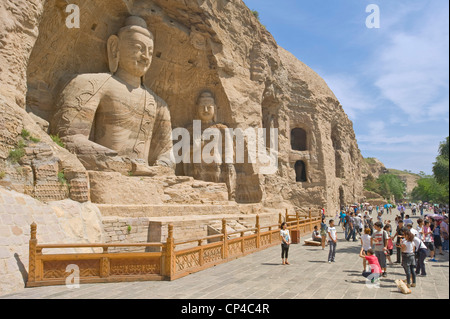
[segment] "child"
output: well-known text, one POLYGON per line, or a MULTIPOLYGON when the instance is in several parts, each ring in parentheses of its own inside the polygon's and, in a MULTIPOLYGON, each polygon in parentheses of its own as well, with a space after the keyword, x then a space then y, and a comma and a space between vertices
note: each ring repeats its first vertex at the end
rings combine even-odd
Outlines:
POLYGON ((376 230, 373 234, 371 240, 371 246, 372 246, 376 256, 383 271, 382 276, 385 277, 387 276, 387 271, 386 256, 385 252, 387 252, 387 246, 388 240, 387 242, 388 237, 387 232, 383 230, 383 226, 380 222, 376 222, 374 226, 375 230, 376 230))
POLYGON ((336 229, 334 226, 334 220, 330 220, 329 222, 328 233, 328 240, 330 249, 329 252, 328 261, 329 263, 334 262, 335 262, 335 258, 337 241, 337 236, 336 229))
MULTIPOLYGON (((370 232, 371 232, 369 228, 365 228, 364 233, 361 237, 360 240, 361 240, 362 250, 366 254, 369 249, 371 249, 371 239, 370 232)), ((366 263, 367 265, 366 259, 363 259, 363 272, 367 271, 366 270, 366 263)))
POLYGON ((393 263, 391 259, 391 257, 393 254, 393 250, 394 246, 392 236, 392 229, 390 223, 384 226, 384 230, 385 230, 388 236, 388 242, 387 247, 388 251, 387 252, 386 257, 389 262, 390 265, 393 265, 393 263))
POLYGON ((281 247, 282 245, 282 264, 285 265, 290 265, 288 261, 288 256, 289 248, 291 243, 289 231, 287 228, 287 226, 286 222, 282 222, 281 227, 280 234, 282 242, 281 247))
POLYGON ((374 280, 379 278, 381 273, 381 268, 378 259, 374 254, 374 250, 370 249, 366 252, 365 253, 363 248, 362 248, 359 256, 364 259, 364 262, 368 262, 372 271, 369 272, 365 270, 362 275, 366 278, 373 274, 374 274, 373 279, 372 277, 372 282, 374 282, 374 280))
POLYGON ((312 239, 313 241, 322 242, 322 237, 319 232, 318 230, 318 226, 316 226, 318 225, 314 226, 314 230, 312 235, 312 239))

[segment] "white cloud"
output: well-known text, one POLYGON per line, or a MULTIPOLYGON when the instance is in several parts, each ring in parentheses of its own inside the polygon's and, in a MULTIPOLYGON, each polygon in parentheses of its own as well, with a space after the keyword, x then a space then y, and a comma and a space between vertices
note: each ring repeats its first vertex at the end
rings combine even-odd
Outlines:
MULTIPOLYGON (((448 114, 448 109, 444 110, 442 100, 448 100, 449 67, 448 58, 449 54, 448 27, 448 2, 445 11, 442 5, 430 5, 425 7, 422 15, 408 31, 393 31, 398 21, 391 26, 392 33, 384 33, 389 36, 383 46, 379 46, 379 51, 374 58, 372 69, 376 76, 375 84, 379 89, 382 97, 390 101, 408 115, 411 121, 420 122, 439 119, 448 114)), ((396 30, 403 29, 401 25, 396 30)), ((411 21, 402 21, 406 23, 411 21)))
POLYGON ((353 121, 360 117, 361 113, 374 109, 376 105, 368 96, 364 91, 359 82, 356 76, 344 74, 332 74, 328 75, 322 75, 322 77, 340 102, 344 110, 351 120, 353 121))

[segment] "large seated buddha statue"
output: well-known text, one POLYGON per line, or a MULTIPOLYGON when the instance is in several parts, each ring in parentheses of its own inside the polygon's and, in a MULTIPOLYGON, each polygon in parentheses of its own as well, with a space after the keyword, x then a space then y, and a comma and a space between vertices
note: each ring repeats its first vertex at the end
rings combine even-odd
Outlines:
POLYGON ((126 20, 125 25, 117 34, 110 37, 107 42, 107 50, 110 73, 80 74, 73 78, 60 93, 57 104, 57 111, 51 124, 51 133, 60 137, 68 149, 76 153, 83 164, 89 170, 131 172, 137 175, 151 175, 155 166, 173 167, 172 144, 171 136, 172 132, 170 114, 167 104, 143 84, 143 80, 151 64, 154 47, 153 37, 142 17, 131 16, 126 20))

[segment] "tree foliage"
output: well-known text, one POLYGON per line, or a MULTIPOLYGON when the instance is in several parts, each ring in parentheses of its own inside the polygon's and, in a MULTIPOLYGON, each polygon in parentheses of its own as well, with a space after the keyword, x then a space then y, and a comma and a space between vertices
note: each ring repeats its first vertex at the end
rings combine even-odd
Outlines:
POLYGON ((397 176, 393 174, 382 174, 376 180, 370 173, 365 180, 364 185, 365 189, 379 194, 383 197, 389 199, 393 195, 397 201, 398 200, 403 199, 406 188, 405 183, 397 176))
POLYGON ((448 136, 444 142, 440 143, 439 150, 439 154, 436 159, 436 161, 433 165, 433 172, 434 176, 431 177, 425 176, 422 179, 418 180, 418 186, 413 190, 412 195, 413 200, 443 204, 447 204, 449 201, 449 138, 448 136))
POLYGON ((437 182, 447 187, 448 190, 449 180, 449 137, 447 137, 445 141, 440 144, 439 150, 439 154, 437 157, 433 167, 433 172, 437 182))
POLYGON ((448 199, 449 193, 445 186, 437 182, 435 178, 431 177, 429 178, 423 178, 417 181, 418 185, 415 187, 411 194, 412 199, 415 201, 420 201, 433 203, 444 204, 448 203, 448 199))

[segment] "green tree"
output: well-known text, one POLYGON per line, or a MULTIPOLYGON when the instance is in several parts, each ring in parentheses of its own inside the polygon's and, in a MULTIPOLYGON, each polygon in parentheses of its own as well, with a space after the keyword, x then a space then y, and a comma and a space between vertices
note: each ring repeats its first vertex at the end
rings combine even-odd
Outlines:
POLYGON ((379 185, 377 182, 377 181, 372 174, 370 174, 365 178, 364 183, 364 189, 372 192, 379 193, 380 189, 379 190, 379 185))
POLYGON ((433 172, 437 182, 445 186, 448 191, 449 185, 449 137, 447 137, 445 141, 440 144, 439 150, 439 154, 437 157, 433 167, 433 172))
POLYGON ((391 174, 382 174, 376 180, 370 173, 366 178, 364 182, 364 187, 366 190, 374 192, 378 194, 387 199, 394 195, 395 199, 398 200, 403 199, 406 188, 405 184, 397 175, 391 174))
POLYGON ((417 181, 418 186, 413 189, 411 196, 414 201, 420 201, 434 203, 444 204, 448 203, 448 199, 449 193, 445 186, 437 182, 437 181, 433 176, 428 178, 423 178, 417 181))
POLYGON ((393 195, 397 201, 403 199, 406 188, 405 184, 398 176, 391 174, 383 174, 378 178, 377 183, 379 187, 379 194, 385 198, 389 198, 393 195))

